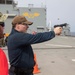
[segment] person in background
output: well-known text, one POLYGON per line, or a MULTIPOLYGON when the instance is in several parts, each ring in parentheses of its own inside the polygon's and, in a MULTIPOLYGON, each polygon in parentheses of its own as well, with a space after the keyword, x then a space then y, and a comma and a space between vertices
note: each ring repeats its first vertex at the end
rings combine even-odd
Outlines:
POLYGON ((41 43, 52 39, 56 36, 54 35, 60 35, 62 31, 62 27, 58 27, 54 28, 54 30, 49 32, 45 32, 37 33, 33 32, 33 34, 31 34, 27 33, 27 31, 29 27, 29 26, 33 24, 33 22, 28 21, 24 16, 18 15, 17 17, 16 15, 12 21, 12 30, 10 34, 9 35, 7 42, 8 51, 10 66, 10 71, 9 75, 33 75, 33 68, 35 64, 34 57, 33 49, 32 49, 31 45, 34 44, 41 43))
MULTIPOLYGON (((0 48, 0 75, 8 75, 8 63, 7 58, 2 48, 0 48)), ((4 38, 4 32, 3 34, 5 24, 3 23, 5 22, 0 22, 0 39, 4 38)))
POLYGON ((4 22, 0 22, 0 39, 3 38, 4 38, 4 26, 5 26, 4 22))
MULTIPOLYGON (((8 75, 8 63, 7 58, 2 48, 0 46, 0 75, 8 75)), ((3 37, 4 39, 4 29, 5 23, 3 22, 7 19, 8 15, 4 14, 3 15, 0 11, 0 39, 1 41, 3 37)))

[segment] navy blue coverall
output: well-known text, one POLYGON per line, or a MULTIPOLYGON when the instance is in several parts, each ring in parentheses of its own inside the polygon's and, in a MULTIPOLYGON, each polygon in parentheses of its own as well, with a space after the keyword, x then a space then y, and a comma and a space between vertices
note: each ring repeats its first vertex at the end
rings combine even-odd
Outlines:
MULTIPOLYGON (((28 68, 27 69, 33 68, 35 64, 34 59, 33 48, 32 50, 31 44, 41 43, 46 41, 50 40, 55 37, 55 35, 54 31, 39 33, 35 34, 35 35, 27 33, 18 32, 17 30, 13 29, 12 30, 8 38, 7 46, 8 48, 8 52, 10 64, 12 66, 20 68, 26 68, 24 69, 28 68)), ((29 74, 26 75, 33 75, 33 73, 29 74)), ((9 74, 12 75, 14 74, 9 74)))

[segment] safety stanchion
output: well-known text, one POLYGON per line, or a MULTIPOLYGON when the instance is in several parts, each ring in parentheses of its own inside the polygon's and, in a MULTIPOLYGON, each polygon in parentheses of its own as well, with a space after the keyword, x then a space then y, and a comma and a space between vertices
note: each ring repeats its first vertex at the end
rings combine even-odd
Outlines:
POLYGON ((36 58, 36 54, 34 54, 34 59, 35 63, 33 73, 34 74, 40 73, 40 69, 39 71, 38 66, 36 58))

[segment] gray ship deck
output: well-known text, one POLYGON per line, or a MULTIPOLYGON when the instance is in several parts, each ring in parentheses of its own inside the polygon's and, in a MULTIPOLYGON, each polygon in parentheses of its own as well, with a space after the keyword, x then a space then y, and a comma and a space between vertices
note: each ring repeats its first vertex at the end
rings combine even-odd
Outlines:
MULTIPOLYGON (((41 72, 42 73, 38 73, 38 75, 75 75, 75 37, 68 37, 60 36, 56 36, 55 38, 49 41, 43 43, 32 45, 34 50, 35 55, 36 54, 38 66, 41 72)), ((8 54, 7 49, 7 47, 3 47, 4 51, 6 54, 7 55, 8 54)), ((8 56, 7 57, 8 59, 8 56)))

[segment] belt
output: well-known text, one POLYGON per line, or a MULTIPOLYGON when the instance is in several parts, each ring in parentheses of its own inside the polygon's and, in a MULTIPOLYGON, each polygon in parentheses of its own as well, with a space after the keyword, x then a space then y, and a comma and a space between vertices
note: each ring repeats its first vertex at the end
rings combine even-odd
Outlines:
POLYGON ((11 72, 15 73, 17 75, 18 72, 18 74, 22 74, 25 73, 23 74, 29 73, 33 73, 33 68, 29 68, 27 69, 23 68, 19 68, 13 67, 11 66, 9 70, 11 72))

